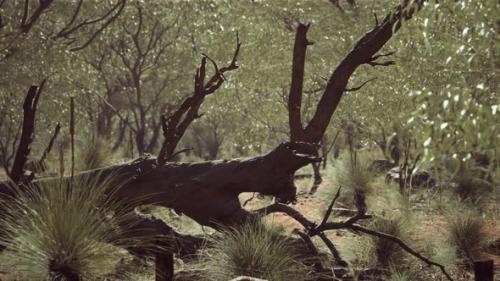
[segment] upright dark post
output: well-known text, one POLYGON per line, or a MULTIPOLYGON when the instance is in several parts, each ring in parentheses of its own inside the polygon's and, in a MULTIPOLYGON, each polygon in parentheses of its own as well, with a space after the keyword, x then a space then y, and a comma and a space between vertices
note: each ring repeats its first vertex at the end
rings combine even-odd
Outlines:
POLYGON ((170 252, 156 254, 155 261, 155 281, 171 281, 173 280, 174 270, 174 264, 173 253, 169 251, 170 252))
POLYGON ((494 264, 493 260, 489 259, 491 260, 483 260, 474 262, 474 267, 475 281, 493 281, 494 279, 494 264))

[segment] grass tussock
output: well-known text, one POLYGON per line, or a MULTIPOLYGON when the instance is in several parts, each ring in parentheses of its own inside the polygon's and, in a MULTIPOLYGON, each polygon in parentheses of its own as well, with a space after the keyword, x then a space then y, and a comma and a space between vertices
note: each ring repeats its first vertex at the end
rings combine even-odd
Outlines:
POLYGON ((362 158, 354 162, 350 157, 344 157, 334 163, 334 168, 331 177, 336 186, 342 187, 342 193, 338 201, 348 207, 352 207, 356 205, 356 198, 360 196, 365 196, 372 192, 373 188, 373 182, 377 174, 371 167, 371 162, 367 159, 362 158))
POLYGON ((240 276, 250 276, 267 280, 280 281, 294 280, 298 281, 305 280, 310 280, 307 267, 300 262, 299 253, 297 253, 288 240, 279 229, 265 224, 258 220, 253 220, 238 227, 223 229, 219 235, 212 239, 209 247, 203 251, 202 259, 205 270, 205 276, 210 280, 228 280, 240 276))
POLYGON ((392 271, 391 272, 387 280, 388 281, 410 281, 415 279, 412 279, 412 276, 410 272, 402 270, 396 270, 396 269, 392 271))
POLYGON ((491 184, 481 178, 466 174, 464 175, 456 176, 453 180, 454 187, 453 190, 460 200, 469 203, 478 205, 482 205, 492 189, 491 184))
MULTIPOLYGON (((402 249, 395 243, 386 239, 375 237, 370 237, 372 244, 372 251, 373 255, 376 259, 377 263, 383 267, 388 267, 397 264, 401 264, 404 253, 402 249)), ((389 234, 404 240, 406 236, 404 221, 402 217, 392 217, 392 218, 376 217, 369 225, 370 228, 384 233, 389 234)))
POLYGON ((484 220, 478 212, 470 209, 466 209, 465 206, 457 207, 455 206, 448 216, 448 242, 456 248, 459 259, 471 262, 481 257, 483 247, 487 244, 488 238, 484 230, 485 226, 484 220))
POLYGON ((0 204, 3 214, 0 220, 0 226, 3 232, 0 238, 0 244, 6 248, 1 257, 1 263, 5 270, 21 280, 71 280, 70 276, 88 280, 107 274, 126 253, 122 249, 128 247, 154 247, 153 241, 160 237, 149 237, 132 230, 137 223, 136 218, 127 206, 115 198, 113 190, 120 187, 110 178, 98 182, 99 175, 93 178, 84 177, 74 178, 71 191, 68 190, 68 180, 52 180, 37 186, 30 186, 22 189, 16 186, 12 186, 13 196, 0 199, 0 204))

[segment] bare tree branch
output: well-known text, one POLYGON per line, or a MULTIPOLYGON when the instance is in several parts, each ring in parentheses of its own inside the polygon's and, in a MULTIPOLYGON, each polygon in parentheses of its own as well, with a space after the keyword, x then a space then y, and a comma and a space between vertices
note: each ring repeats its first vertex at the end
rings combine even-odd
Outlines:
POLYGON ((39 98, 45 84, 46 80, 43 80, 40 86, 32 86, 30 87, 23 104, 23 121, 21 137, 16 153, 13 165, 9 175, 13 182, 17 183, 21 182, 24 171, 24 168, 31 150, 31 145, 34 139, 35 117, 39 98))
POLYGON ((86 42, 77 47, 71 48, 70 51, 77 51, 81 50, 85 48, 106 28, 120 15, 126 3, 126 0, 122 0, 116 4, 106 15, 100 18, 90 22, 86 23, 86 25, 95 23, 103 20, 116 9, 118 9, 114 15, 112 16, 107 20, 88 38, 86 42))
POLYGON ((169 115, 163 114, 161 118, 162 127, 164 140, 158 158, 158 164, 164 165, 174 152, 177 145, 180 140, 189 126, 193 121, 201 116, 198 111, 205 97, 215 92, 222 84, 225 80, 225 73, 234 70, 238 68, 237 61, 241 46, 238 34, 236 41, 236 47, 231 62, 226 66, 219 68, 214 60, 204 54, 199 69, 197 67, 194 84, 195 88, 192 96, 186 98, 181 104, 176 111, 169 115), (206 61, 208 60, 213 64, 215 72, 211 78, 206 83, 206 61))
POLYGON ((424 0, 405 0, 395 8, 393 12, 389 13, 382 22, 367 33, 357 42, 353 48, 334 70, 329 79, 324 92, 319 102, 315 113, 307 125, 305 129, 304 135, 307 136, 305 141, 315 143, 319 142, 327 128, 332 116, 336 109, 342 97, 351 76, 358 67, 363 64, 386 65, 393 64, 390 62, 375 62, 374 59, 388 55, 376 55, 393 35, 401 21, 410 19, 416 11, 422 7, 424 0))
POLYGON ((348 92, 352 92, 360 90, 360 89, 368 83, 377 79, 375 76, 374 78, 372 78, 364 82, 359 86, 351 88, 347 88, 343 91, 348 92))
POLYGON ((289 123, 291 141, 302 141, 302 136, 304 133, 301 117, 302 98, 303 90, 304 70, 307 46, 314 44, 307 39, 307 32, 310 26, 310 24, 299 23, 297 28, 293 52, 292 73, 290 91, 288 101, 289 123))
POLYGON ((54 132, 47 146, 43 152, 41 157, 38 162, 37 165, 41 170, 44 170, 45 162, 46 158, 51 151, 55 140, 59 134, 60 132, 61 126, 59 122, 58 122, 54 130, 54 132))
POLYGON ((20 29, 22 33, 28 33, 29 31, 44 12, 44 11, 48 9, 51 4, 52 4, 53 0, 39 0, 38 2, 38 6, 31 15, 31 16, 28 17, 29 2, 31 1, 27 0, 26 0, 24 6, 20 29))
POLYGON ((376 231, 357 224, 350 225, 350 229, 381 238, 388 240, 397 244, 403 249, 410 254, 426 263, 427 265, 438 267, 448 280, 453 281, 453 279, 449 273, 448 273, 443 265, 433 261, 419 253, 414 250, 404 242, 400 239, 392 235, 376 231))

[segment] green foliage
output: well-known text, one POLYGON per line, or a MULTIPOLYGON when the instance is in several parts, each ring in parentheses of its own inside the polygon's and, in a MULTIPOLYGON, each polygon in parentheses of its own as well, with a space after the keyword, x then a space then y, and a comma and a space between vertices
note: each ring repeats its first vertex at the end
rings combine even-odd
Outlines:
POLYGON ((496 29, 498 18, 498 1, 460 1, 442 1, 438 4, 429 4, 412 24, 408 31, 414 35, 405 40, 409 46, 411 39, 414 46, 405 50, 411 53, 411 60, 403 63, 402 68, 410 69, 417 64, 419 71, 407 72, 407 80, 412 81, 410 85, 405 85, 414 101, 416 110, 412 112, 412 116, 408 121, 415 129, 425 149, 426 161, 438 161, 442 158, 452 154, 455 159, 467 161, 475 151, 492 156, 492 162, 498 163, 498 148, 495 144, 498 137, 498 128, 494 124, 498 123, 498 107, 495 95, 498 90, 498 58, 495 54, 498 49, 498 33, 496 29))
POLYGON ((489 197, 489 192, 491 192, 491 184, 484 180, 483 179, 468 175, 461 175, 457 176, 453 179, 454 187, 454 191, 458 197, 462 200, 467 202, 476 204, 481 205, 480 203, 484 202, 485 197, 489 197))
POLYGON ((457 159, 449 158, 443 161, 441 169, 442 181, 448 184, 451 192, 455 195, 456 199, 468 204, 474 208, 478 207, 481 208, 485 207, 487 203, 492 200, 492 192, 494 188, 495 182, 490 173, 487 169, 479 165, 472 160, 466 161, 462 161, 457 159))
POLYGON ((484 230, 484 221, 480 214, 477 212, 468 208, 467 206, 463 206, 458 203, 458 205, 451 208, 453 208, 448 217, 448 241, 454 246, 455 246, 459 254, 459 257, 469 262, 471 262, 481 257, 482 249, 485 245, 487 241, 487 236, 484 230))
POLYGON ((265 225, 259 220, 247 222, 239 227, 223 229, 220 236, 215 236, 209 244, 208 248, 204 251, 202 257, 206 275, 211 280, 228 280, 240 276, 250 276, 270 280, 282 281, 291 280, 310 280, 307 267, 300 262, 299 255, 291 245, 289 240, 283 234, 280 230, 274 227, 265 225))
POLYGON ((140 235, 131 229, 138 221, 127 205, 114 198, 113 193, 119 186, 112 177, 99 183, 98 176, 90 178, 77 177, 71 186, 71 191, 68 190, 68 182, 64 180, 54 180, 48 181, 39 186, 30 186, 23 188, 12 186, 14 197, 1 199, 0 204, 3 211, 0 220, 3 234, 0 240, 1 245, 7 247, 2 256, 2 264, 11 274, 20 276, 22 280, 45 280, 50 276, 54 277, 62 274, 63 268, 67 272, 71 272, 86 280, 100 276, 112 270, 116 262, 125 254, 123 248, 135 246, 154 247, 153 240, 159 238, 140 235))

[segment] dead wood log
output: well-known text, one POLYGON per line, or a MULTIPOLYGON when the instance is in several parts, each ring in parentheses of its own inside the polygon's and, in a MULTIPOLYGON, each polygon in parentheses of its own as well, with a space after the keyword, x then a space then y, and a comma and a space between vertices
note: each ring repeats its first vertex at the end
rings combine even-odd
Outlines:
MULTIPOLYGON (((183 213, 195 220, 202 225, 215 226, 219 223, 229 223, 238 221, 246 218, 248 213, 241 207, 238 197, 241 192, 257 192, 262 194, 275 196, 279 202, 293 202, 296 198, 296 188, 293 181, 293 175, 296 170, 320 159, 310 155, 311 145, 303 143, 283 143, 269 153, 252 158, 214 161, 195 163, 169 163, 159 166, 154 158, 142 158, 131 162, 88 171, 74 176, 81 176, 106 178, 112 175, 116 178, 127 181, 114 195, 129 203, 132 207, 151 204, 174 209, 178 213, 183 213)), ((0 193, 9 193, 8 182, 0 182, 0 193)), ((33 182, 44 181, 51 179, 40 179, 33 182)))

